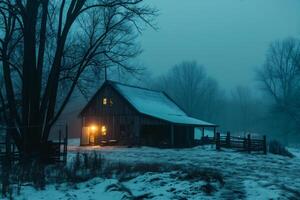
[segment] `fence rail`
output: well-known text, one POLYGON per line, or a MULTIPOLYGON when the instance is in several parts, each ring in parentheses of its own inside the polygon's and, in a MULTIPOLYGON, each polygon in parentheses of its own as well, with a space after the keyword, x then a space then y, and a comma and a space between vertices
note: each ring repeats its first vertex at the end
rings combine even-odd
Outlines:
POLYGON ((236 149, 242 151, 246 151, 250 153, 254 151, 257 152, 262 152, 265 154, 267 153, 267 149, 266 136, 262 136, 264 137, 261 139, 255 138, 251 138, 251 135, 249 134, 246 136, 248 137, 231 136, 229 131, 225 136, 223 134, 222 136, 219 132, 217 133, 216 134, 216 149, 219 150, 222 148, 227 148, 236 149))
POLYGON ((2 162, 6 160, 15 161, 17 161, 18 160, 20 156, 19 157, 19 153, 15 144, 13 143, 0 142, 0 162, 2 162))
POLYGON ((204 145, 215 144, 215 138, 213 137, 204 136, 203 138, 202 136, 200 140, 196 140, 194 141, 194 145, 204 145))
MULTIPOLYGON (((40 151, 44 153, 41 154, 43 155, 42 160, 46 163, 50 164, 61 163, 66 163, 67 159, 67 155, 68 135, 68 127, 66 124, 64 134, 64 139, 63 137, 63 133, 60 129, 59 132, 58 139, 49 141, 40 147, 40 151)), ((0 163, 8 161, 13 162, 15 162, 20 160, 20 154, 16 146, 9 136, 7 134, 7 129, 1 127, 2 131, 2 142, 0 139, 0 163)))

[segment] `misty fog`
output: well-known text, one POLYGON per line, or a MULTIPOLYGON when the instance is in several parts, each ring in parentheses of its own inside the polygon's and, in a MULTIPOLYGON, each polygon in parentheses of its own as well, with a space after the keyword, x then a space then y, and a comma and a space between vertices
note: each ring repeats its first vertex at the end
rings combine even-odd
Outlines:
POLYGON ((300 0, 61 0, 2 0, 0 6, 0 199, 78 199, 82 200, 103 199, 258 199, 300 199, 300 6, 300 0))
POLYGON ((149 0, 152 4, 158 8, 160 14, 157 19, 158 31, 147 29, 145 33, 140 37, 142 47, 144 51, 138 59, 140 63, 155 75, 161 74, 174 65, 184 60, 194 60, 207 67, 207 72, 218 80, 223 87, 228 90, 232 89, 237 85, 253 85, 253 80, 255 77, 254 68, 259 67, 264 62, 265 56, 268 46, 272 41, 292 36, 296 37, 300 36, 300 13, 299 15, 300 3, 298 0, 230 0, 226 1, 210 0, 190 0, 186 1, 172 0, 149 0))
MULTIPOLYGON (((171 96, 186 110, 188 114, 220 125, 220 131, 229 131, 240 134, 252 133, 265 134, 275 138, 284 138, 283 142, 288 143, 299 141, 297 120, 292 120, 283 112, 273 112, 276 104, 271 96, 264 90, 264 86, 258 74, 265 64, 271 44, 277 41, 283 41, 288 38, 300 38, 300 18, 299 14, 300 2, 295 0, 282 1, 278 0, 232 0, 228 1, 202 0, 190 0, 186 2, 170 0, 150 0, 150 4, 160 10, 156 22, 156 30, 149 28, 138 38, 143 51, 140 56, 133 60, 133 64, 144 69, 136 74, 126 74, 114 68, 109 68, 109 79, 134 84, 142 85, 149 88, 164 90, 171 96), (190 94, 190 100, 176 98, 180 96, 186 97, 175 77, 174 69, 186 64, 195 65, 196 74, 200 73, 195 80, 197 82, 195 88, 189 88, 195 92, 190 94)), ((65 113, 69 116, 73 115, 71 120, 76 120, 78 127, 74 126, 74 131, 78 136, 80 123, 74 116, 101 85, 101 81, 91 86, 87 97, 80 96, 69 108, 65 113)), ((189 85, 187 76, 178 72, 177 76, 186 80, 185 84, 189 85)))

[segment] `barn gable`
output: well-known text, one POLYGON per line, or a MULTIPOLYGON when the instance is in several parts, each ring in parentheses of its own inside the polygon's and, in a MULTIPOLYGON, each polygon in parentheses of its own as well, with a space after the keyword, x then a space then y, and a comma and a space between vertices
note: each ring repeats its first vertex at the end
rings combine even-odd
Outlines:
POLYGON ((82 110, 79 116, 83 117, 84 116, 89 116, 110 115, 116 115, 114 114, 120 115, 137 114, 138 112, 131 104, 127 102, 124 98, 110 83, 110 81, 106 81, 101 87, 82 110), (103 104, 105 100, 107 105, 103 105, 103 104))

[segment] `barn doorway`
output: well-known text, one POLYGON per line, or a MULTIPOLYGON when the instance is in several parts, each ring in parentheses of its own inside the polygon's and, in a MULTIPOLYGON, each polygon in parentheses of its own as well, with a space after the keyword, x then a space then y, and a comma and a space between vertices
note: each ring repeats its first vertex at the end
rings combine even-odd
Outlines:
POLYGON ((106 126, 101 126, 97 124, 92 124, 92 125, 84 127, 83 126, 81 140, 81 145, 89 145, 87 146, 99 145, 101 140, 102 140, 106 139, 107 131, 107 130, 106 126))
POLYGON ((142 145, 153 146, 157 147, 161 147, 168 146, 170 143, 170 126, 166 125, 143 125, 141 128, 140 134, 141 136, 141 141, 142 145))
POLYGON ((88 129, 89 141, 89 145, 95 145, 97 142, 97 137, 99 130, 98 126, 94 125, 91 125, 88 129))

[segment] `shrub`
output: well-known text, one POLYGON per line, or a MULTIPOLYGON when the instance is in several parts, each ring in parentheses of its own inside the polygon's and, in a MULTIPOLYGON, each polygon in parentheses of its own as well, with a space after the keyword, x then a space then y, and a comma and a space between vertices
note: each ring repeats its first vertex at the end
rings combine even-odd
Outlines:
MULTIPOLYGON (((23 182, 30 183, 37 189, 44 189, 45 185, 51 183, 61 183, 65 182, 76 187, 77 183, 86 181, 95 177, 110 178, 115 178, 119 180, 118 184, 111 185, 107 190, 112 190, 123 191, 125 200, 128 196, 131 199, 141 199, 150 198, 152 194, 146 194, 139 196, 133 196, 129 189, 125 187, 121 183, 137 177, 142 174, 150 172, 154 173, 177 172, 170 174, 170 178, 188 181, 195 181, 202 180, 209 184, 212 182, 218 182, 222 185, 224 184, 223 175, 216 170, 196 167, 161 163, 140 163, 118 162, 110 162, 106 160, 97 152, 87 153, 82 154, 78 153, 76 155, 71 161, 71 162, 64 166, 60 165, 45 166, 37 162, 29 163, 20 163, 9 170, 10 174, 7 178, 11 181, 6 184, 5 193, 8 194, 9 184, 17 184, 19 193, 23 182)), ((207 185, 200 189, 208 193, 214 192, 215 188, 209 187, 212 185, 207 185)))
POLYGON ((34 162, 32 168, 31 175, 30 173, 30 178, 33 183, 35 188, 38 189, 44 190, 46 185, 45 174, 45 167, 42 163, 36 162, 34 162))
POLYGON ((216 170, 204 168, 188 168, 184 170, 180 170, 183 172, 177 177, 181 180, 185 180, 192 181, 202 180, 207 182, 216 181, 220 183, 222 185, 224 185, 224 179, 222 174, 216 170))
POLYGON ((85 154, 80 155, 82 154, 77 153, 75 157, 72 161, 69 166, 65 167, 66 168, 59 169, 59 174, 63 174, 63 177, 65 177, 69 183, 76 183, 85 181, 94 177, 101 176, 103 169, 102 162, 103 164, 103 159, 100 154, 94 152, 90 154, 85 153, 85 154))
POLYGON ((217 190, 216 189, 213 185, 209 184, 211 183, 206 183, 206 184, 201 186, 201 190, 208 195, 210 195, 217 190))
POLYGON ((274 140, 269 142, 269 151, 270 153, 279 155, 286 156, 292 158, 295 156, 287 150, 281 143, 276 140, 274 140))

